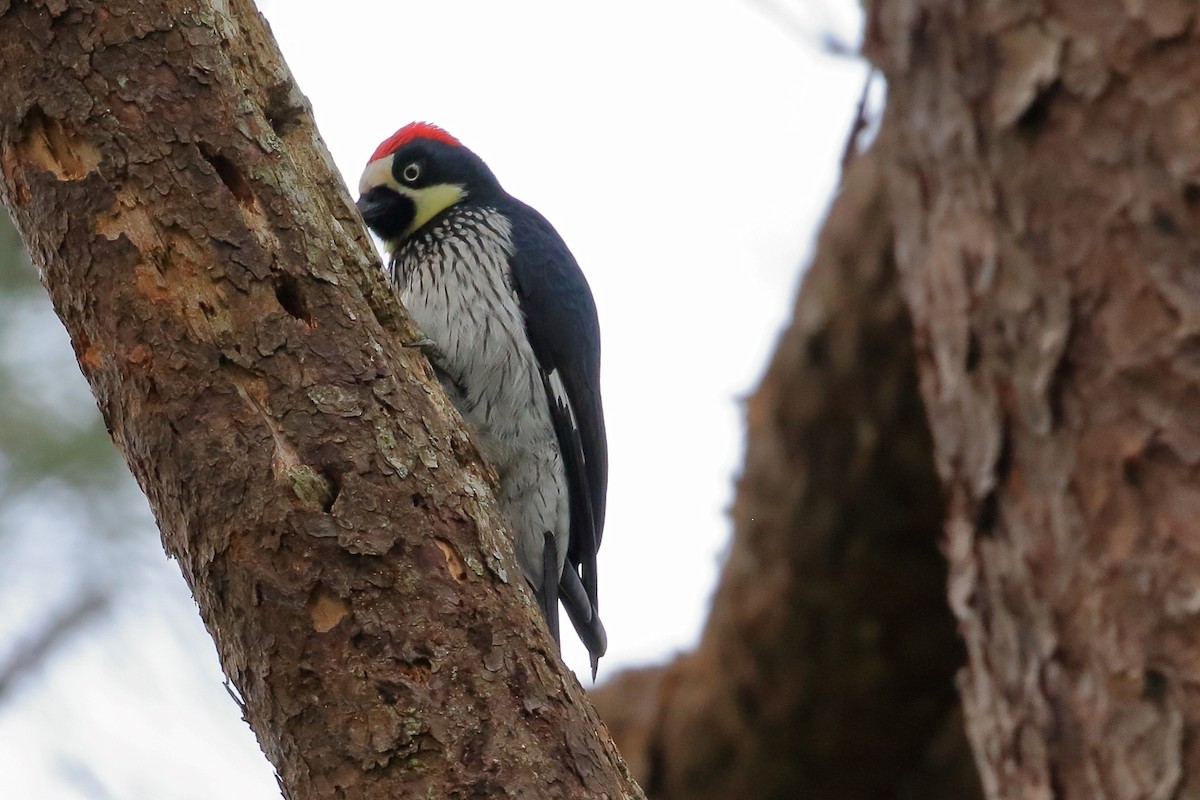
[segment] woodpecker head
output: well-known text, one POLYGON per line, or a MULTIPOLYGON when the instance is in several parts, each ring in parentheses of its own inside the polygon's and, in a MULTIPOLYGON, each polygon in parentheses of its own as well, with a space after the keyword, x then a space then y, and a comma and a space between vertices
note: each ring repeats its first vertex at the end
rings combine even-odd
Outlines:
POLYGON ((494 175, 484 162, 443 129, 427 123, 414 122, 400 129, 378 147, 367 164, 359 183, 360 196, 357 206, 369 228, 383 240, 388 250, 393 251, 408 238, 450 207, 466 200, 480 201, 501 191, 494 175))

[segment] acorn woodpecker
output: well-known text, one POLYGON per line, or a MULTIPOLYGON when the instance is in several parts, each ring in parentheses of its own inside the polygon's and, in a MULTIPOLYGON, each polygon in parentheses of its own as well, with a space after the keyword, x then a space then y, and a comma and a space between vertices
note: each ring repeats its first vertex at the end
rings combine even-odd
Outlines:
POLYGON ((516 555, 557 643, 559 600, 590 654, 593 677, 606 647, 606 634, 598 616, 596 558, 604 523, 607 479, 607 446, 599 384, 600 348, 598 319, 591 291, 576 261, 554 228, 540 213, 506 193, 485 163, 444 129, 418 121, 402 128, 375 149, 360 180, 358 209, 390 254, 388 272, 392 285, 423 336, 420 343, 451 400, 477 433, 477 444, 499 475, 499 502, 515 538, 516 555))

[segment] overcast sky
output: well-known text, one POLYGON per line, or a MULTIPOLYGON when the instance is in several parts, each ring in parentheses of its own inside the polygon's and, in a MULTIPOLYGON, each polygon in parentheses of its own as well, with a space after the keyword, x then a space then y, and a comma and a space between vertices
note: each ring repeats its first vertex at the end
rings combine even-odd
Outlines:
MULTIPOLYGON (((600 602, 611 645, 600 667, 600 681, 622 667, 659 660, 696 642, 730 531, 727 513, 743 441, 741 400, 752 390, 793 300, 799 273, 836 180, 839 155, 866 72, 860 63, 822 53, 819 37, 825 30, 857 42, 858 10, 854 2, 769 3, 752 0, 616 0, 590 5, 543 0, 408 2, 259 0, 301 87, 313 103, 318 126, 350 187, 377 143, 410 120, 441 124, 487 161, 508 191, 537 208, 558 228, 588 276, 599 308, 603 339, 603 383, 611 458, 609 510, 600 563, 600 602)), ((215 659, 174 565, 155 557, 161 569, 94 634, 80 638, 18 696, 0 706, 0 798, 277 798, 274 779, 220 683, 215 659)), ((45 528, 41 543, 81 534, 54 529, 53 515, 31 511, 27 528, 45 528)), ((588 658, 566 630, 565 659, 584 677, 588 658)))

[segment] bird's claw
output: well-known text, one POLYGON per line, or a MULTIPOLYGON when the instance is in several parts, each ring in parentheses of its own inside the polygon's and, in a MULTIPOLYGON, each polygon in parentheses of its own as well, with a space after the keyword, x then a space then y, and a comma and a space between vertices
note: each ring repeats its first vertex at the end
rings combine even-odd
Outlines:
POLYGON ((435 341, 427 337, 423 337, 412 342, 403 343, 403 346, 409 348, 429 348, 436 345, 435 341))

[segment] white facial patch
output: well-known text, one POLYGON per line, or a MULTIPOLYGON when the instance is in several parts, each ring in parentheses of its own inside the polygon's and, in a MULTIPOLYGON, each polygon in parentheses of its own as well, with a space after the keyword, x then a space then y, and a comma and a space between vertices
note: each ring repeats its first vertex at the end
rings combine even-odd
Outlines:
POLYGON ((443 211, 466 197, 466 187, 459 184, 439 184, 418 188, 406 186, 397 181, 392 172, 393 158, 389 156, 375 160, 367 165, 360 179, 359 186, 360 196, 377 187, 386 187, 409 198, 414 203, 415 211, 413 221, 397 240, 386 242, 388 250, 392 251, 403 241, 443 211))
POLYGON ((385 186, 397 190, 401 187, 391 174, 391 157, 377 159, 369 163, 362 174, 358 188, 360 196, 366 194, 370 189, 380 186, 385 186))

